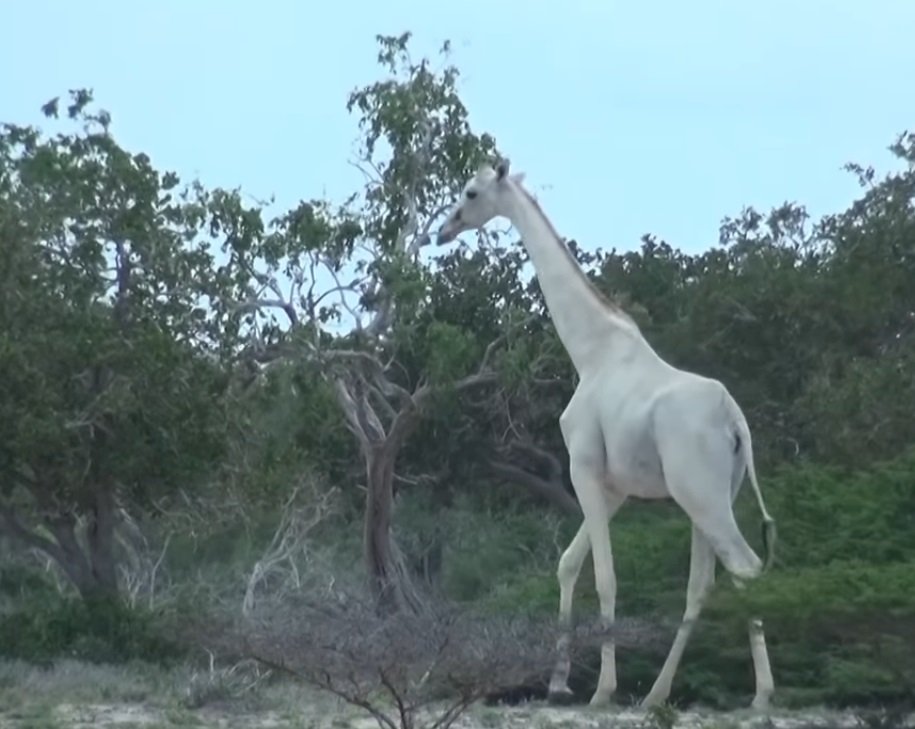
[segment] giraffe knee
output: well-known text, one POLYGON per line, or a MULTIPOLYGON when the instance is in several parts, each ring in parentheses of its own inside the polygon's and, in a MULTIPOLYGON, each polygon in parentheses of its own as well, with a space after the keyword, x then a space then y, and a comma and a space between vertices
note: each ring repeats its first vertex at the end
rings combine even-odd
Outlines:
POLYGON ((562 554, 558 562, 556 575, 561 587, 569 587, 574 584, 578 577, 589 547, 589 543, 587 533, 583 525, 567 548, 562 554))
POLYGON ((568 550, 561 555, 557 566, 556 575, 561 587, 576 581, 581 565, 575 554, 568 550))

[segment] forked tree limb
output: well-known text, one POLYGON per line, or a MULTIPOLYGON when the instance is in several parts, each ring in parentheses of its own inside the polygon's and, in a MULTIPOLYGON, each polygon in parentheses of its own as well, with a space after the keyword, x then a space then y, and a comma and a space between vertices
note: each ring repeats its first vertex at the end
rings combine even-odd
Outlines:
POLYGON ((499 477, 522 486, 535 495, 547 501, 567 514, 581 516, 581 510, 576 498, 566 490, 561 480, 555 479, 545 479, 516 465, 502 461, 491 460, 489 464, 492 471, 499 477))

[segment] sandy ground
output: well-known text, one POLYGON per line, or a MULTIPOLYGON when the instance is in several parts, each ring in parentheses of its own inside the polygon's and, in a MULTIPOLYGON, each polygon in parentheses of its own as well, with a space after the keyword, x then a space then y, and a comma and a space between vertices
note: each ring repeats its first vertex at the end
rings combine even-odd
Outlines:
MULTIPOLYGON (((104 704, 77 706, 62 703, 36 725, 88 729, 95 727, 149 727, 172 726, 266 729, 294 727, 373 729, 379 726, 373 718, 348 711, 330 713, 319 716, 305 708, 301 711, 243 713, 204 709, 178 713, 140 704, 104 704)), ((661 729, 659 722, 643 712, 622 710, 615 712, 593 712, 582 709, 560 709, 532 705, 524 707, 472 709, 455 724, 462 729, 488 729, 492 727, 520 728, 525 727, 568 729, 575 727, 591 729, 661 729)), ((742 714, 701 713, 678 712, 673 728, 682 729, 857 729, 868 725, 853 713, 825 712, 808 713, 778 712, 765 716, 742 714)), ((2 727, 36 727, 35 718, 10 716, 0 721, 2 727)), ((431 715, 418 726, 431 726, 436 718, 431 715)), ((910 718, 903 726, 915 726, 910 718)))
MULTIPOLYGON (((373 718, 359 711, 344 707, 314 706, 304 703, 298 707, 286 707, 282 711, 266 710, 251 712, 204 707, 193 711, 159 707, 144 703, 77 704, 63 703, 40 713, 13 710, 0 712, 0 727, 30 729, 58 727, 71 729, 147 727, 201 727, 251 729, 281 729, 297 727, 319 729, 376 729, 379 725, 373 718)), ((473 707, 453 725, 462 729, 490 729, 495 727, 549 729, 612 729, 668 729, 667 725, 642 711, 630 710, 600 711, 578 708, 557 708, 536 704, 517 707, 473 707)), ((767 715, 738 712, 729 714, 710 712, 683 711, 676 714, 675 722, 670 729, 866 729, 870 723, 853 712, 790 712, 774 711, 767 715)), ((909 716, 906 720, 881 722, 873 729, 892 729, 915 726, 915 716, 909 716)), ((417 727, 433 726, 436 716, 431 714, 417 721, 417 727)))
MULTIPOLYGON (((187 670, 167 672, 147 666, 107 667, 65 661, 49 669, 40 669, 20 663, 0 662, 0 729, 114 729, 166 727, 265 729, 375 729, 380 724, 363 710, 345 704, 331 696, 293 685, 256 685, 246 676, 230 671, 200 674, 187 670)), ((454 726, 464 729, 524 728, 545 729, 779 729, 915 729, 915 714, 905 717, 865 716, 860 712, 774 710, 767 715, 743 712, 726 713, 676 710, 664 716, 631 709, 591 709, 587 707, 553 707, 537 702, 512 707, 472 706, 454 726)), ((433 726, 436 718, 434 711, 418 718, 416 728, 433 726)))

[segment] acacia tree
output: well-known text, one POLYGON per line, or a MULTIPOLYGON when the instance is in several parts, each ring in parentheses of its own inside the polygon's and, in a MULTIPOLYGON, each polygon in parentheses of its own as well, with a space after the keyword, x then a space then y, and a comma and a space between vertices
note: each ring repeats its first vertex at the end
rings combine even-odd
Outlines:
MULTIPOLYGON (((109 114, 92 110, 89 91, 72 91, 67 122, 81 126, 77 131, 48 136, 33 127, 5 123, 0 130, 0 461, 0 532, 52 557, 84 598, 118 595, 117 529, 121 508, 193 483, 221 455, 227 425, 218 405, 228 383, 219 357, 225 343, 203 297, 212 294, 211 258, 205 242, 195 242, 202 215, 195 202, 176 198, 177 176, 155 170, 146 155, 126 153, 111 136, 109 114)), ((48 117, 58 117, 57 98, 42 108, 48 117)))
POLYGON ((388 77, 349 94, 348 109, 357 113, 362 136, 355 165, 364 173, 365 187, 339 206, 313 199, 264 225, 258 208, 244 206, 239 194, 219 190, 206 198, 212 227, 225 233, 230 260, 225 275, 234 288, 214 305, 223 317, 240 316, 251 337, 248 360, 264 364, 287 358, 306 359, 317 364, 333 387, 344 420, 358 443, 365 471, 364 556, 372 590, 379 606, 388 610, 417 608, 419 598, 410 583, 391 528, 397 458, 424 415, 443 405, 442 399, 495 383, 495 358, 515 325, 526 320, 508 292, 489 314, 491 324, 484 333, 465 320, 459 324, 435 317, 436 293, 451 287, 450 275, 465 262, 460 254, 439 267, 433 256, 423 255, 431 239, 430 232, 467 178, 496 152, 493 137, 473 133, 456 89, 458 70, 450 65, 436 72, 427 58, 414 63, 408 51, 409 32, 398 37, 380 36, 378 60, 388 77), (331 332, 331 325, 344 328, 345 334, 331 332))

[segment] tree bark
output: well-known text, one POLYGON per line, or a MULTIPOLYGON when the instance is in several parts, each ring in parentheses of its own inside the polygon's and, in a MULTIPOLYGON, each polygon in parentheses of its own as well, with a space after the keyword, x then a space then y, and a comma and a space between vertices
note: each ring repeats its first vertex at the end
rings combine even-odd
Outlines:
MULTIPOLYGON (((394 491, 394 469, 396 458, 408 436, 421 418, 421 407, 434 391, 430 385, 419 385, 411 393, 383 376, 383 368, 370 353, 336 350, 337 354, 370 366, 371 378, 352 372, 349 378, 338 377, 335 382, 338 401, 342 408, 349 430, 357 437, 366 467, 367 491, 363 530, 364 542, 364 556, 370 585, 379 610, 386 612, 401 610, 417 612, 422 608, 422 601, 391 531, 394 491), (386 429, 368 398, 372 392, 377 397, 390 423, 386 429), (388 400, 389 393, 396 397, 398 408, 388 400)), ((479 372, 453 383, 457 391, 495 381, 495 374, 486 368, 491 353, 500 340, 496 340, 488 346, 479 372)))
POLYGON ((369 586, 379 611, 387 613, 403 610, 415 612, 421 607, 419 598, 391 531, 394 495, 394 468, 397 456, 407 435, 420 416, 412 396, 395 415, 387 432, 367 399, 365 381, 355 378, 348 383, 338 378, 336 385, 338 399, 343 409, 349 429, 355 434, 359 442, 366 470, 366 505, 364 513, 363 538, 364 558, 369 586))
POLYGON ((372 592, 379 610, 386 613, 401 611, 418 611, 420 602, 392 533, 394 464, 399 446, 387 439, 379 444, 373 444, 366 455, 367 489, 366 506, 364 518, 364 556, 372 592))
POLYGON ((116 522, 112 495, 103 491, 88 514, 87 544, 88 550, 83 548, 76 534, 77 521, 71 514, 61 513, 46 516, 44 522, 54 539, 45 537, 25 525, 18 514, 9 508, 0 508, 0 531, 27 548, 37 549, 55 562, 75 589, 83 599, 118 599, 119 593, 115 552, 115 534, 116 522))
POLYGON ((101 485, 95 495, 95 503, 90 511, 87 535, 88 555, 91 573, 92 590, 94 597, 115 598, 119 595, 117 573, 117 562, 115 552, 115 536, 116 520, 113 495, 108 488, 101 485))
POLYGON ((75 531, 76 523, 74 518, 69 515, 60 515, 48 519, 47 523, 57 543, 54 550, 39 547, 56 561, 79 593, 84 599, 91 596, 94 592, 91 566, 86 555, 80 546, 75 531))

